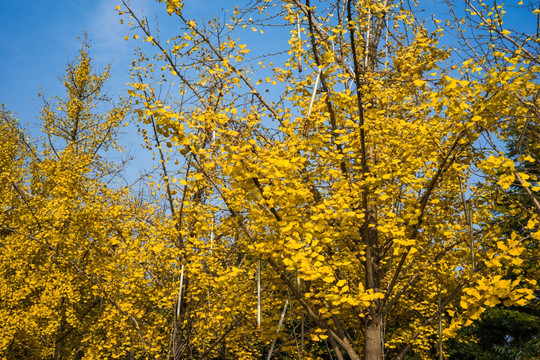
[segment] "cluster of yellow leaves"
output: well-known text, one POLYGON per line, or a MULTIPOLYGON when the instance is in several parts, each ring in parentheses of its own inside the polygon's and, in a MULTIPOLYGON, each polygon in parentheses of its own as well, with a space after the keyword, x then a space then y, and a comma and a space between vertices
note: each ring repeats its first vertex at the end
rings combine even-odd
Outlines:
POLYGON ((175 303, 174 295, 164 289, 163 277, 173 276, 174 282, 178 272, 168 258, 174 257, 171 246, 162 244, 164 238, 175 238, 174 226, 167 221, 163 222, 153 208, 136 200, 129 189, 117 184, 114 175, 118 170, 117 166, 103 159, 104 151, 116 147, 115 136, 129 108, 123 101, 104 114, 94 112, 102 98, 101 90, 109 73, 93 74, 87 50, 84 46, 77 60, 68 66, 64 83, 67 97, 57 99, 58 107, 46 100, 42 115, 45 133, 49 138, 39 150, 31 143, 13 118, 2 109, 0 124, 3 136, 0 156, 2 167, 0 234, 0 273, 3 280, 0 289, 0 339, 0 356, 10 358, 70 358, 83 356, 88 359, 121 358, 129 355, 157 357, 168 342, 167 324, 167 314, 175 303), (151 217, 153 226, 147 226, 151 217))

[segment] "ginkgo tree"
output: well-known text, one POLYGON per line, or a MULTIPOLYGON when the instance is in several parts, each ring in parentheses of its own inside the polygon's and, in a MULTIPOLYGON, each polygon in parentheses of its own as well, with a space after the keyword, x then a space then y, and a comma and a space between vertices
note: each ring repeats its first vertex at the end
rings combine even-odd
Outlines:
MULTIPOLYGON (((485 145, 493 157, 492 162, 505 163, 503 167, 496 167, 484 173, 491 188, 490 199, 496 207, 498 232, 512 234, 524 245, 525 249, 521 255, 522 263, 508 267, 509 277, 520 275, 539 282, 538 269, 538 219, 540 208, 538 197, 538 109, 538 94, 522 98, 522 87, 535 87, 535 80, 506 87, 515 99, 528 109, 526 113, 508 118, 495 136, 486 137, 485 145)), ((505 69, 504 73, 488 78, 492 88, 504 87, 506 82, 513 82, 516 69, 522 72, 536 72, 539 61, 539 31, 535 25, 540 13, 535 2, 519 1, 511 7, 503 7, 495 2, 485 2, 467 1, 466 11, 448 1, 453 19, 453 30, 459 40, 457 44, 467 57, 484 70, 492 68, 505 69), (517 27, 505 19, 516 17, 518 12, 522 26, 517 27)), ((536 301, 524 306, 514 306, 510 309, 504 309, 502 304, 486 312, 482 317, 482 322, 473 329, 465 329, 455 343, 454 356, 460 356, 459 351, 486 353, 489 358, 494 358, 494 352, 500 358, 534 357, 538 352, 537 338, 540 321, 538 314, 538 286, 535 290, 536 301), (478 344, 470 344, 466 349, 460 344, 473 337, 478 334, 478 344)))
POLYGON ((100 72, 94 70, 87 43, 83 43, 76 60, 69 63, 61 79, 66 95, 49 99, 44 96, 41 114, 43 137, 32 141, 12 115, 2 107, 0 114, 0 127, 2 134, 0 153, 1 170, 0 261, 0 358, 100 359, 105 358, 154 357, 166 349, 169 334, 167 321, 174 295, 163 292, 165 279, 174 275, 175 271, 162 248, 162 239, 170 234, 171 224, 163 221, 153 207, 135 199, 129 188, 116 180, 120 167, 107 158, 108 150, 117 147, 116 138, 130 109, 128 100, 113 101, 104 95, 104 87, 109 75, 109 67, 100 72))
POLYGON ((487 153, 479 144, 480 136, 500 133, 508 120, 528 116, 527 102, 537 93, 536 66, 520 66, 528 60, 517 52, 507 68, 467 59, 455 64, 452 49, 439 43, 445 32, 435 24, 429 26, 402 2, 382 1, 262 1, 243 8, 237 6, 226 20, 190 19, 181 0, 163 1, 163 12, 177 20, 179 32, 170 36, 157 32, 151 22, 124 2, 117 9, 137 31, 134 37, 152 46, 140 51, 134 64, 132 91, 147 146, 155 151, 160 177, 151 181, 157 195, 165 200, 178 237, 166 246, 175 246, 181 269, 172 358, 252 358, 280 351, 291 357, 319 358, 329 351, 339 359, 404 358, 411 350, 417 358, 433 358, 438 350, 443 357, 442 343, 458 329, 477 320, 488 306, 525 304, 534 297, 531 288, 536 283, 519 274, 508 279, 506 266, 519 266, 524 246, 518 232, 501 233, 487 187, 474 184, 474 173, 499 174, 499 185, 508 188, 516 178, 503 175, 514 169, 511 160, 487 153), (257 55, 250 58, 245 32, 262 32, 277 26, 288 30, 289 41, 275 50, 282 55, 261 61, 257 55))

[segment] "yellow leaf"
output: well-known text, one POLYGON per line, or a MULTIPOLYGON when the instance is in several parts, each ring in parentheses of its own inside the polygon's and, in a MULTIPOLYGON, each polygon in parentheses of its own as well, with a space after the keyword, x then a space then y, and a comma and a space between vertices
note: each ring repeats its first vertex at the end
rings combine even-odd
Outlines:
POLYGON ((455 330, 451 328, 447 328, 443 330, 443 334, 448 337, 451 338, 455 337, 457 334, 455 330))

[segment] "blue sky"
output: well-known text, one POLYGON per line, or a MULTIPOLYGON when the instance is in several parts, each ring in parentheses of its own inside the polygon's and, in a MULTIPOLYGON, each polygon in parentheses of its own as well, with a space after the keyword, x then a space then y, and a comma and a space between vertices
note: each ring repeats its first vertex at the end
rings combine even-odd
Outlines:
MULTIPOLYGON (((29 0, 25 1, 13 0, 0 0, 0 94, 0 102, 19 119, 22 125, 31 131, 33 137, 40 136, 40 125, 39 114, 42 104, 38 96, 41 89, 47 97, 64 96, 64 90, 58 77, 62 76, 67 63, 77 57, 81 42, 79 38, 86 32, 91 45, 90 54, 94 61, 94 68, 101 69, 111 62, 111 78, 105 88, 110 96, 114 96, 119 93, 125 93, 128 88, 126 83, 130 82, 129 67, 134 56, 133 49, 141 42, 132 40, 127 42, 123 39, 127 34, 131 34, 126 25, 121 25, 115 8, 121 0, 29 0)), ((188 0, 185 9, 195 16, 200 15, 208 17, 211 12, 207 9, 219 9, 218 5, 224 5, 228 1, 188 0)), ((131 154, 135 153, 137 158, 146 162, 149 155, 138 149, 141 142, 132 128, 121 139, 131 154)), ((156 13, 163 13, 164 5, 152 0, 131 0, 132 7, 139 12, 143 11, 150 18, 156 13)), ((131 176, 137 176, 140 171, 136 165, 131 171, 131 176)))
POLYGON ((131 54, 130 45, 122 40, 122 33, 127 32, 118 22, 118 17, 114 12, 114 1, 108 0, 95 1, 91 0, 47 1, 32 0, 28 1, 14 1, 0 0, 0 45, 3 54, 0 58, 0 101, 6 105, 7 109, 15 113, 23 123, 28 122, 32 125, 37 123, 36 117, 39 113, 40 104, 37 95, 41 87, 48 96, 60 95, 62 90, 58 78, 62 73, 68 60, 76 58, 80 43, 78 36, 82 36, 86 29, 92 44, 92 55, 100 68, 113 60, 113 82, 110 86, 119 86, 127 77, 128 68, 125 64, 131 54))
MULTIPOLYGON (((125 88, 124 83, 129 81, 128 71, 134 43, 122 40, 128 32, 125 26, 119 24, 114 8, 120 1, 112 0, 55 0, 51 1, 37 0, 0 0, 0 45, 2 56, 0 56, 0 103, 4 103, 9 110, 18 114, 22 121, 33 123, 40 106, 37 96, 41 86, 48 95, 59 94, 61 87, 57 77, 61 75, 67 61, 76 57, 80 42, 77 38, 87 31, 93 47, 91 53, 98 67, 103 67, 109 62, 113 61, 111 87, 115 92, 125 88)), ((186 0, 186 9, 193 14, 207 16, 224 6, 230 6, 234 1, 186 0)), ((163 12, 163 5, 153 0, 131 0, 135 9, 143 9, 147 15, 151 15, 156 12, 163 12)), ((444 4, 430 0, 420 2, 431 11, 446 12, 444 4)), ((520 26, 526 25, 520 14, 509 14, 508 20, 520 22, 520 26)))
MULTIPOLYGON (((77 38, 87 32, 92 45, 91 54, 98 69, 112 61, 112 76, 107 88, 111 95, 127 90, 125 83, 129 81, 129 65, 133 57, 133 48, 141 43, 133 41, 126 42, 123 38, 130 33, 125 25, 119 24, 119 18, 114 9, 120 0, 25 0, 0 0, 0 47, 2 51, 0 58, 0 101, 24 123, 29 123, 34 129, 39 128, 39 110, 41 106, 37 93, 42 89, 47 96, 62 95, 63 91, 58 77, 61 76, 67 62, 76 58, 81 41, 77 38)), ((222 0, 186 0, 184 11, 193 17, 202 16, 208 18, 222 7, 231 6, 237 2, 222 0)), ((164 5, 152 0, 131 0, 134 9, 142 10, 151 18, 155 12, 164 13, 164 5)), ((421 1, 421 5, 427 7, 427 13, 434 12, 442 17, 447 11, 444 3, 431 0, 421 1)), ((521 17, 528 12, 510 14, 508 20, 520 26, 534 26, 534 18, 521 17)), ((159 24, 167 27, 172 24, 159 24)), ((287 39, 275 39, 282 40, 286 43, 287 39)))
MULTIPOLYGON (((78 38, 86 31, 91 42, 91 55, 97 68, 102 68, 112 61, 111 80, 108 85, 111 95, 128 88, 124 84, 129 81, 129 66, 133 57, 133 49, 137 44, 132 41, 126 42, 123 37, 130 33, 126 26, 119 24, 119 17, 114 9, 121 0, 26 0, 0 0, 0 45, 2 56, 0 56, 0 103, 5 104, 7 109, 15 113, 22 123, 38 124, 39 110, 41 106, 37 95, 41 87, 47 96, 62 95, 62 87, 58 79, 62 74, 67 62, 77 57, 81 42, 78 38)), ((152 0, 130 0, 134 9, 142 10, 151 18, 154 13, 163 11, 164 5, 152 0)), ((216 5, 226 1, 188 0, 186 10, 200 14, 209 9, 216 9, 216 5)))

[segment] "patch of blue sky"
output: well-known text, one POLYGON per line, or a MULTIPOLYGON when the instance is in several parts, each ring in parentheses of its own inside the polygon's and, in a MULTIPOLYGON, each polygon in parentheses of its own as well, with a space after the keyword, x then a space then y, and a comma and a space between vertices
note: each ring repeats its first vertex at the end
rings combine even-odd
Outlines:
MULTIPOLYGON (((92 46, 91 53, 96 68, 100 69, 112 62, 110 82, 106 85, 107 94, 114 96, 125 93, 129 87, 126 83, 131 82, 129 71, 135 46, 146 45, 138 41, 125 41, 124 36, 135 34, 128 29, 127 20, 121 25, 115 8, 122 0, 11 1, 0 0, 0 45, 2 52, 0 59, 0 101, 24 123, 29 123, 35 137, 39 134, 39 111, 42 105, 37 95, 41 88, 47 96, 63 95, 62 83, 57 78, 62 75, 67 62, 76 58, 81 42, 78 38, 87 32, 92 46)), ((287 47, 290 28, 264 28, 265 34, 256 33, 250 30, 233 33, 253 51, 249 55, 255 57, 287 47)), ((179 22, 174 18, 166 15, 164 3, 151 0, 130 0, 131 6, 138 14, 143 14, 152 22, 158 13, 160 33, 166 38, 179 34, 179 22)), ((222 0, 187 0, 183 9, 187 17, 208 20, 215 15, 224 16, 234 8, 234 2, 222 0)), ((528 9, 510 4, 505 18, 510 28, 528 32, 536 32, 536 19, 528 9)), ((154 163, 148 153, 139 148, 141 140, 133 127, 128 127, 121 140, 128 152, 138 159, 130 177, 135 177, 141 163, 146 164, 154 163)), ((420 6, 425 8, 424 17, 430 22, 431 15, 444 20, 451 17, 446 4, 441 1, 432 0, 421 2, 420 6)), ((280 94, 273 94, 278 89, 272 86, 272 93, 266 93, 264 83, 257 88, 265 95, 278 102, 280 94)), ((315 69, 305 69, 300 76, 316 75, 315 69)), ((269 66, 266 71, 258 75, 262 78, 272 75, 269 66)), ((463 8, 458 6, 457 13, 463 15, 463 8)), ((453 41, 445 36, 445 43, 453 41)), ((278 60, 284 61, 283 54, 278 60)))

